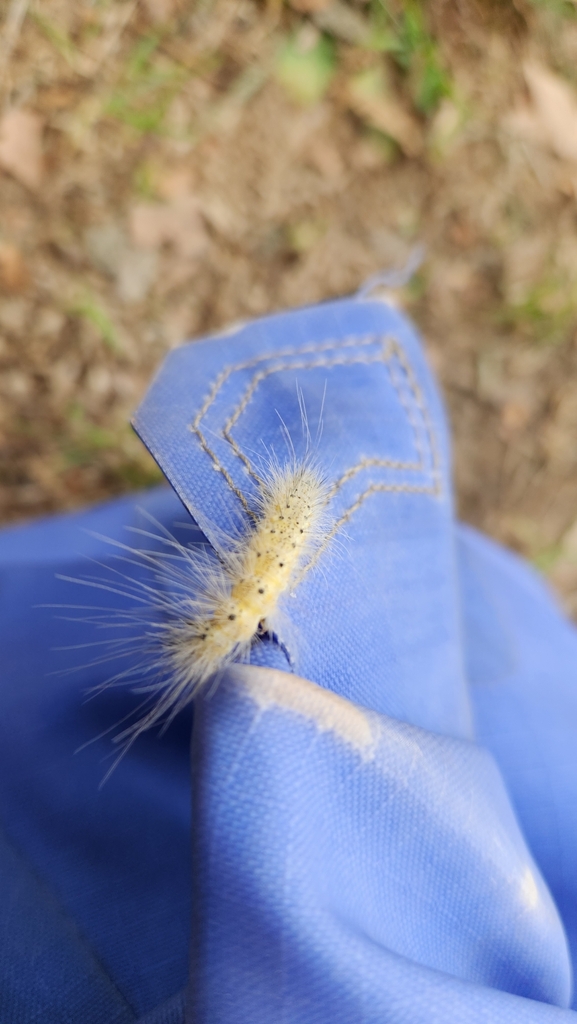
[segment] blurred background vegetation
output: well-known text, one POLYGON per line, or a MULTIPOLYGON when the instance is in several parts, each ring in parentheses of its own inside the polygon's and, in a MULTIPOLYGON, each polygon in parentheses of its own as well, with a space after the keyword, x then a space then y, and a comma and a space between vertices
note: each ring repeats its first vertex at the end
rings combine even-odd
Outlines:
POLYGON ((572 614, 577 615, 577 3, 571 0, 156 0, 3 0, 0 9, 0 519, 7 521, 81 504, 159 481, 159 473, 126 424, 154 370, 170 346, 233 321, 350 292, 375 270, 403 263, 416 240, 426 244, 428 257, 412 283, 395 296, 419 325, 446 396, 454 431, 457 492, 461 516, 529 556, 550 577, 572 614))

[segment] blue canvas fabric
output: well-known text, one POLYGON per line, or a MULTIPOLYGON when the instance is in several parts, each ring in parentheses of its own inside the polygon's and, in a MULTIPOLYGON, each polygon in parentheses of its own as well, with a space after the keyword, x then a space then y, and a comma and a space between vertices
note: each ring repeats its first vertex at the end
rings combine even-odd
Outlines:
POLYGON ((144 1024, 416 1024, 422 1022, 538 1022, 574 1020, 571 965, 576 953, 577 737, 577 635, 534 573, 513 556, 453 520, 448 433, 439 397, 414 331, 400 312, 364 293, 352 299, 271 317, 170 353, 137 414, 136 426, 179 496, 166 489, 0 533, 0 881, 3 909, 0 936, 0 1018, 1 1022, 138 1021, 144 1024), (206 539, 219 548, 249 524, 256 479, 273 451, 281 462, 290 455, 283 424, 299 457, 307 448, 300 407, 305 406, 316 460, 335 488, 330 510, 336 537, 284 603, 286 634, 255 646, 250 665, 232 666, 210 697, 197 701, 190 757, 190 709, 163 735, 142 735, 101 790, 97 787, 110 762, 110 729, 138 706, 129 686, 112 686, 88 701, 85 692, 127 666, 127 660, 104 661, 91 611, 60 604, 125 609, 124 576, 150 583, 147 565, 119 563, 115 541, 163 551, 162 527, 193 547, 206 539), (99 589, 68 582, 91 576, 99 589))

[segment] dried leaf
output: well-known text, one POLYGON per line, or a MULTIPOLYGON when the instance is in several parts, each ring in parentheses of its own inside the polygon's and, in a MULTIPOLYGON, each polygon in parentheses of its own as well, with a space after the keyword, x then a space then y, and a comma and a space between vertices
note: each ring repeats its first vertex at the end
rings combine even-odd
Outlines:
MULTIPOLYGON (((309 8, 315 14, 314 21, 318 28, 330 35, 356 46, 368 46, 371 35, 371 27, 368 21, 360 12, 341 0, 332 0, 332 2, 309 8)), ((295 7, 297 0, 292 0, 292 6, 299 10, 304 9, 295 7)), ((305 0, 305 2, 313 2, 313 0, 305 0)))
POLYGON ((313 14, 321 11, 328 7, 332 0, 289 0, 290 6, 295 10, 303 14, 313 14))
POLYGON ((428 141, 440 158, 447 157, 458 136, 463 120, 463 113, 451 99, 444 98, 441 102, 437 111, 431 123, 428 141))
POLYGON ((192 196, 193 192, 193 183, 191 170, 188 168, 176 168, 162 175, 157 182, 157 190, 159 195, 165 200, 170 202, 192 196))
POLYGON ((566 161, 577 163, 577 96, 568 83, 537 62, 527 62, 524 66, 524 72, 531 99, 531 104, 520 106, 505 116, 505 127, 519 137, 530 143, 550 150, 557 156, 566 161))
POLYGON ((207 242, 206 232, 199 213, 197 200, 189 195, 182 195, 171 203, 139 203, 133 207, 130 216, 130 229, 133 242, 138 248, 149 249, 157 249, 166 244, 173 245, 179 255, 186 259, 196 258, 204 252, 207 242))
POLYGON ((504 252, 503 267, 503 290, 506 301, 513 305, 525 302, 531 290, 543 278, 550 244, 549 236, 545 231, 531 236, 525 234, 519 239, 510 243, 504 252))
POLYGON ((383 76, 379 68, 373 68, 362 72, 350 80, 346 98, 351 109, 368 124, 393 138, 408 156, 416 156, 422 151, 423 145, 422 133, 418 121, 404 109, 394 97, 387 93, 383 76))
POLYGON ((42 130, 43 124, 39 116, 33 112, 20 109, 11 109, 6 112, 0 121, 0 167, 12 174, 19 181, 31 189, 36 189, 40 186, 43 176, 42 130))
POLYGON ((88 253, 92 261, 98 270, 114 278, 117 276, 128 246, 128 240, 122 229, 114 221, 88 228, 85 233, 85 242, 88 253))
POLYGON ((577 520, 575 520, 563 537, 563 553, 577 564, 577 520))
POLYGON ((174 0, 144 0, 144 4, 147 12, 152 21, 156 23, 166 23, 172 18, 175 12, 175 4, 174 0))
POLYGON ((508 439, 519 433, 527 426, 531 416, 531 408, 528 403, 516 398, 513 398, 504 402, 500 412, 500 421, 501 435, 504 439, 508 439))
POLYGON ((137 303, 143 301, 147 296, 154 282, 157 271, 157 256, 155 252, 148 252, 127 250, 119 266, 117 278, 117 291, 121 300, 126 303, 137 303))
POLYGON ((11 333, 15 335, 21 335, 25 329, 29 311, 29 307, 23 298, 14 298, 0 303, 0 327, 4 329, 7 333, 11 333))
POLYGON ((21 290, 28 284, 28 273, 20 250, 15 246, 6 242, 0 242, 0 287, 9 292, 16 292, 21 290))
POLYGON ((563 159, 577 162, 577 97, 569 84, 538 63, 526 63, 524 71, 537 116, 542 126, 544 135, 553 151, 563 159))
POLYGON ((345 170, 344 163, 338 150, 332 143, 322 139, 315 139, 311 144, 308 151, 308 160, 317 170, 323 177, 329 181, 341 181, 345 170))

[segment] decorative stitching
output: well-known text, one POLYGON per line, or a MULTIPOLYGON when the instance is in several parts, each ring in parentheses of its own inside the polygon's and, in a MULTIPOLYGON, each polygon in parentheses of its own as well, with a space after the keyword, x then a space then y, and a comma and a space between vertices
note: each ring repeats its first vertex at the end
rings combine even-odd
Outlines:
POLYGON ((236 485, 228 472, 208 444, 205 437, 200 429, 200 423, 226 381, 233 373, 251 368, 269 359, 280 358, 308 353, 327 351, 337 348, 341 348, 365 346, 376 344, 377 340, 373 334, 359 337, 351 336, 339 341, 330 340, 322 343, 314 343, 298 347, 292 347, 272 353, 265 353, 242 363, 225 367, 217 377, 204 402, 197 414, 191 426, 192 431, 197 435, 201 447, 211 459, 215 468, 222 473, 232 491, 239 499, 249 517, 255 521, 256 517, 245 496, 236 485))
POLYGON ((383 468, 418 470, 423 467, 416 463, 405 463, 401 461, 381 459, 375 457, 363 459, 351 467, 339 477, 328 493, 329 500, 337 493, 346 482, 363 470, 372 466, 377 466, 383 468))
POLYGON ((396 354, 407 376, 416 401, 424 420, 429 441, 433 464, 432 471, 432 475, 435 481, 435 493, 440 494, 440 488, 441 474, 440 469, 441 465, 436 436, 432 423, 429 411, 420 387, 411 365, 407 358, 406 354, 400 345, 396 344, 396 354))
MULTIPOLYGON (((260 383, 273 373, 289 369, 301 369, 352 364, 384 362, 395 390, 412 430, 419 460, 415 462, 388 459, 366 458, 348 469, 335 483, 328 493, 329 501, 345 483, 359 472, 371 466, 418 471, 424 470, 426 460, 422 442, 422 426, 414 415, 412 404, 407 399, 394 366, 395 356, 405 376, 413 399, 422 416, 432 462, 431 473, 433 481, 432 485, 394 484, 370 484, 336 522, 320 547, 300 573, 295 586, 321 557, 322 553, 343 524, 348 521, 369 496, 378 492, 402 492, 440 494, 440 460, 435 436, 427 406, 420 387, 404 351, 394 337, 386 336, 377 355, 324 358, 299 362, 280 362, 259 371, 253 376, 242 397, 223 427, 223 435, 255 481, 261 485, 262 481, 232 435, 232 429, 247 407, 260 383)), ((271 353, 265 353, 242 363, 225 367, 217 377, 191 425, 191 430, 197 435, 201 447, 211 459, 216 469, 220 471, 250 517, 257 518, 244 495, 208 444, 199 426, 224 384, 233 373, 248 369, 268 360, 356 347, 366 347, 380 343, 375 334, 289 348, 271 353)))
MULTIPOLYGON (((407 419, 412 428, 414 437, 415 444, 419 457, 419 468, 423 468, 425 461, 425 453, 421 441, 421 427, 414 415, 413 408, 406 399, 397 375, 394 359, 390 359, 387 364, 387 367, 391 381, 397 393, 399 400, 404 408, 407 419)), ((399 346, 395 343, 393 346, 394 350, 394 354, 403 369, 407 378, 406 370, 400 357, 399 346)), ((412 387, 413 397, 421 411, 418 401, 416 391, 412 387)), ((430 438, 430 445, 432 448, 432 443, 430 438)), ((409 387, 411 383, 409 379, 409 387)))
POLYGON ((344 512, 334 524, 322 543, 308 562, 302 569, 295 582, 294 587, 298 586, 308 571, 317 563, 325 549, 344 523, 348 521, 370 495, 379 492, 403 492, 437 494, 436 485, 386 484, 371 484, 358 497, 354 503, 344 512))
MULTIPOLYGON (((248 406, 257 388, 266 377, 274 373, 289 369, 307 369, 325 366, 330 367, 339 365, 370 364, 384 361, 388 369, 387 352, 384 350, 373 356, 357 357, 348 357, 341 356, 331 359, 327 357, 300 362, 282 363, 262 370, 255 374, 242 399, 223 427, 223 436, 230 444, 238 458, 244 463, 248 472, 258 484, 263 484, 262 480, 254 470, 250 461, 241 449, 231 433, 233 427, 248 406)), ((365 464, 379 465, 390 468, 401 468, 418 471, 424 469, 424 456, 417 429, 414 420, 410 420, 415 436, 415 443, 420 457, 418 462, 383 459, 364 460, 365 464)), ((357 471, 354 467, 346 472, 352 476, 357 471)), ((402 404, 407 411, 407 407, 396 386, 402 404)), ((346 473, 342 480, 343 484, 348 477, 346 473)), ((394 347, 390 342, 388 348, 394 347)))
POLYGON ((225 367, 217 377, 201 408, 193 421, 192 428, 196 433, 200 422, 215 399, 218 392, 229 376, 233 373, 254 366, 271 358, 283 358, 293 355, 324 351, 331 349, 376 344, 376 339, 375 335, 360 336, 350 336, 340 341, 331 340, 323 343, 312 343, 308 345, 297 347, 293 347, 270 353, 265 353, 243 363, 225 367))

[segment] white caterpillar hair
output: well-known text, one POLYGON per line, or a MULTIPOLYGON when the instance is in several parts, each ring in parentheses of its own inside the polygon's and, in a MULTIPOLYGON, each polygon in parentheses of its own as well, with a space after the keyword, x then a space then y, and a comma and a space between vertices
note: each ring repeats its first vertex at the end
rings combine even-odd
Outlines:
POLYGON ((253 520, 217 552, 207 547, 186 547, 161 526, 159 536, 143 530, 134 531, 161 541, 165 551, 139 549, 111 540, 122 562, 145 568, 145 579, 115 568, 107 579, 87 577, 71 581, 132 598, 133 607, 116 611, 113 622, 106 610, 92 609, 94 614, 81 620, 105 629, 129 629, 128 637, 104 641, 110 647, 101 662, 140 653, 137 664, 105 681, 96 690, 133 681, 132 691, 145 695, 141 717, 113 737, 123 747, 120 758, 142 732, 161 722, 167 724, 207 685, 217 685, 224 669, 233 661, 248 661, 251 647, 267 634, 283 642, 283 626, 289 626, 280 606, 283 596, 292 592, 331 532, 327 511, 329 488, 325 477, 309 454, 299 461, 294 454, 284 466, 275 458, 269 459, 251 510, 253 520))
POLYGON ((279 469, 262 482, 256 501, 255 527, 250 527, 217 559, 201 558, 186 549, 182 552, 196 587, 175 590, 170 596, 172 615, 157 628, 156 639, 170 673, 163 697, 140 725, 145 728, 153 724, 171 708, 181 708, 233 661, 247 660, 252 644, 263 634, 275 634, 279 616, 279 601, 295 584, 298 576, 325 535, 327 487, 319 471, 305 461, 279 469))

